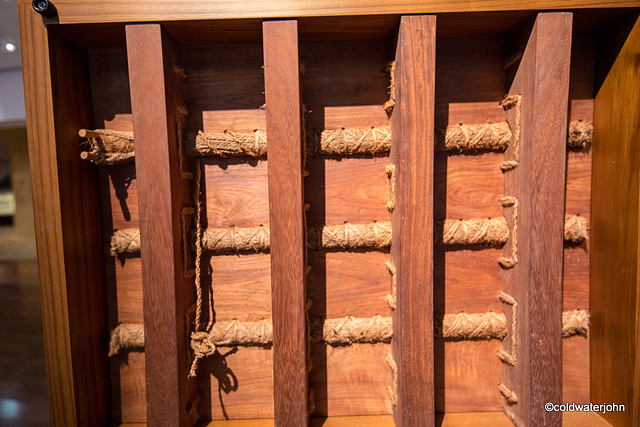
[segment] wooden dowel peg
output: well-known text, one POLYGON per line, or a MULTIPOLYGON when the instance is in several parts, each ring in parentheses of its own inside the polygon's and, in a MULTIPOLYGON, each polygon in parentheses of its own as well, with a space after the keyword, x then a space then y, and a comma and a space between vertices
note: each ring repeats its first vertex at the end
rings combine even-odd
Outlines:
POLYGON ((96 138, 101 136, 100 133, 96 132, 92 130, 86 129, 81 129, 78 131, 78 135, 82 138, 96 138))
POLYGON ((87 160, 94 161, 94 162, 99 160, 99 156, 96 154, 91 152, 85 151, 84 151, 80 153, 80 156, 82 160, 87 160))

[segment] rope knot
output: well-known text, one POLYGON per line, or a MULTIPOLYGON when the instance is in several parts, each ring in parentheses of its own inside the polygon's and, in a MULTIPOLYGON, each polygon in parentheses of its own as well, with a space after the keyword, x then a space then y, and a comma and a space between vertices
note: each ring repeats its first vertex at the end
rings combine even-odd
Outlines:
POLYGON ((215 351, 216 347, 210 339, 209 334, 205 332, 195 332, 191 334, 191 347, 197 359, 212 355, 215 351))

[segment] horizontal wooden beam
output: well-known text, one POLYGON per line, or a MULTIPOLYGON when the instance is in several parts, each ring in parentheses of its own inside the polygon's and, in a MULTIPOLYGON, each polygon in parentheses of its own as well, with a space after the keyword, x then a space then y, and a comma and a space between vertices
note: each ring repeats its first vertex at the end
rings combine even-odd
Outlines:
MULTIPOLYGON (((516 0, 509 2, 497 2, 493 0, 476 0, 460 2, 452 2, 448 0, 409 0, 397 3, 381 0, 366 2, 355 0, 325 0, 310 2, 303 0, 271 1, 254 0, 241 2, 237 1, 213 0, 205 2, 186 0, 171 2, 132 1, 128 2, 109 0, 102 2, 98 5, 94 2, 79 2, 75 0, 56 0, 55 4, 57 16, 49 19, 57 24, 102 23, 111 22, 145 22, 220 19, 307 17, 354 15, 410 14, 433 13, 508 11, 543 9, 547 10, 570 9, 639 7, 638 1, 628 0, 610 0, 586 2, 582 0, 516 0)), ((32 5, 30 0, 19 0, 20 4, 32 5)))

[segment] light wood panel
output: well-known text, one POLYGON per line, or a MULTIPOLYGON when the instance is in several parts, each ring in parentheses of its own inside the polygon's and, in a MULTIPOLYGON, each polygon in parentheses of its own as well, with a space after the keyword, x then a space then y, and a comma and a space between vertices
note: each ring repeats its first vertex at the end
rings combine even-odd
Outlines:
POLYGON ((591 278, 590 295, 592 315, 591 351, 591 400, 595 403, 613 402, 626 405, 626 412, 609 412, 602 417, 614 425, 637 425, 639 416, 640 376, 640 353, 638 343, 640 297, 638 271, 638 239, 640 178, 638 174, 639 151, 637 130, 640 126, 640 66, 638 62, 640 51, 640 21, 637 21, 596 96, 594 110, 592 204, 591 217, 592 228, 591 237, 591 278))
POLYGON ((563 359, 562 367, 563 371, 562 398, 562 402, 566 402, 580 404, 586 404, 590 403, 590 393, 589 380, 590 376, 589 339, 582 336, 575 336, 563 339, 563 359))
POLYGON ((208 227, 251 226, 265 225, 269 224, 269 208, 267 170, 268 161, 257 161, 259 160, 210 158, 203 161, 203 170, 205 177, 206 215, 208 227))
POLYGON ((309 416, 308 402, 306 300, 306 282, 305 278, 306 250, 304 215, 303 169, 302 110, 299 79, 298 33, 297 20, 282 21, 264 21, 263 26, 266 113, 269 156, 268 172, 272 301, 274 383, 274 417, 277 425, 307 425, 309 416))
POLYGON ((242 420, 248 418, 273 418, 274 414, 273 350, 256 347, 235 348, 219 348, 215 355, 203 360, 199 368, 198 383, 198 389, 202 399, 199 405, 199 413, 200 419, 207 420, 237 419, 242 420))
POLYGON ((436 16, 402 16, 399 29, 395 60, 395 106, 391 116, 392 144, 390 160, 395 166, 396 191, 395 196, 395 208, 391 215, 392 229, 395 237, 391 250, 391 260, 396 270, 397 291, 396 300, 397 307, 393 314, 394 338, 392 342, 392 353, 397 365, 397 383, 391 386, 397 389, 397 405, 394 409, 394 419, 397 425, 419 425, 432 423, 435 415, 434 392, 433 261, 433 222, 434 156, 435 44, 436 16))
POLYGON ((126 355, 116 357, 111 359, 111 410, 113 423, 124 422, 128 423, 137 422, 146 422, 147 407, 146 402, 145 357, 144 352, 127 352, 126 355))
POLYGON ((35 15, 29 4, 25 3, 18 6, 21 29, 21 47, 26 59, 24 65, 26 108, 35 219, 43 316, 43 324, 51 421, 54 426, 71 426, 92 424, 108 418, 108 366, 105 354, 106 316, 98 199, 95 171, 79 160, 77 128, 91 125, 88 75, 85 51, 57 34, 47 30, 39 16, 35 15))
POLYGON ((142 273, 147 391, 147 421, 154 425, 188 425, 192 423, 186 407, 195 390, 195 381, 187 381, 187 336, 184 313, 193 300, 193 282, 183 278, 184 264, 182 245, 181 209, 190 203, 188 183, 180 177, 177 141, 176 108, 183 105, 180 83, 182 78, 173 71, 173 67, 181 65, 180 50, 158 24, 127 26, 126 31, 134 133, 136 137, 136 170, 139 198, 142 273))
POLYGON ((323 343, 315 343, 312 347, 312 370, 309 375, 309 383, 313 390, 313 400, 315 408, 312 415, 319 416, 335 416, 359 414, 389 414, 392 408, 387 388, 391 384, 389 380, 389 368, 385 358, 391 348, 391 344, 357 344, 350 346, 328 346, 323 343))
POLYGON ((499 411, 501 407, 500 395, 496 391, 496 385, 502 380, 502 366, 495 354, 501 346, 501 342, 497 340, 481 341, 444 341, 440 339, 435 339, 435 382, 436 412, 445 412, 499 411))

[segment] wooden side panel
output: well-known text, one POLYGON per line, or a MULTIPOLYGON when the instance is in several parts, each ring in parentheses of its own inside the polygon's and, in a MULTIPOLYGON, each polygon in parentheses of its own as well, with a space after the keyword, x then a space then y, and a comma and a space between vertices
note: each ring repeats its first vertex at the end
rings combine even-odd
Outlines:
POLYGON ((395 424, 405 426, 431 424, 435 422, 434 388, 433 263, 433 217, 435 82, 435 50, 436 16, 402 16, 400 24, 396 54, 395 79, 396 103, 391 118, 392 142, 391 163, 395 165, 396 193, 396 205, 391 216, 394 241, 391 250, 391 261, 396 269, 397 292, 396 299, 397 307, 393 314, 394 338, 392 342, 392 352, 397 368, 397 405, 394 409, 395 424))
POLYGON ((274 390, 274 415, 276 425, 307 425, 309 416, 308 401, 306 299, 305 267, 306 259, 305 227, 303 210, 304 200, 303 188, 302 113, 300 98, 298 46, 298 26, 295 20, 282 21, 264 21, 263 26, 266 113, 269 157, 268 169, 270 237, 272 298, 274 390))
POLYGON ((639 207, 640 115, 640 21, 637 21, 596 96, 594 110, 592 204, 591 219, 591 276, 590 301, 592 314, 591 345, 591 401, 595 403, 616 403, 626 405, 626 412, 610 412, 602 416, 613 425, 639 425, 640 365, 638 310, 640 294, 639 287, 638 264, 640 253, 638 246, 639 207))
POLYGON ((79 159, 77 128, 91 125, 91 112, 86 55, 83 49, 45 27, 40 17, 25 3, 18 6, 24 69, 26 108, 41 293, 50 413, 53 426, 87 425, 107 422, 109 409, 108 370, 106 354, 106 318, 99 209, 95 171, 79 159))
POLYGON ((176 108, 183 104, 180 86, 181 77, 173 72, 173 67, 181 65, 179 50, 158 24, 127 26, 126 31, 134 133, 136 137, 136 166, 140 224, 147 389, 147 422, 151 425, 187 425, 192 422, 187 413, 187 404, 194 391, 195 381, 187 381, 188 365, 187 357, 188 353, 184 314, 190 301, 186 293, 194 288, 192 282, 183 278, 182 234, 180 213, 182 208, 188 205, 189 195, 187 181, 180 178, 176 132, 176 108))
POLYGON ((520 134, 519 148, 515 136, 505 154, 505 161, 519 161, 516 167, 505 172, 504 195, 517 199, 513 206, 504 209, 512 232, 510 240, 503 250, 503 256, 516 263, 515 267, 503 271, 503 292, 514 300, 503 299, 505 313, 516 325, 516 331, 511 328, 502 348, 512 361, 503 365, 503 384, 517 396, 517 403, 505 397, 503 401, 505 413, 518 425, 560 425, 562 416, 559 412, 545 412, 544 403, 562 401, 562 335, 561 331, 563 258, 564 189, 572 13, 542 13, 537 17, 509 94, 521 97, 521 106, 516 105, 508 111, 508 118, 515 135, 520 134))

